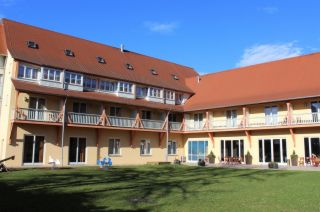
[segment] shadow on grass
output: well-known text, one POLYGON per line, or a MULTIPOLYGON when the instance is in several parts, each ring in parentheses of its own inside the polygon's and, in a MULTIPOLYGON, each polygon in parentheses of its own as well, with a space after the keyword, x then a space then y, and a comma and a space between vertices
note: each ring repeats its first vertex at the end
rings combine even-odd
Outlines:
POLYGON ((0 174, 0 203, 1 211, 101 211, 105 210, 112 211, 147 211, 159 207, 163 204, 163 199, 171 195, 175 197, 174 202, 184 201, 195 196, 200 192, 233 192, 229 190, 206 190, 206 186, 210 184, 221 184, 226 183, 233 178, 239 178, 257 181, 264 181, 266 176, 275 176, 279 177, 289 175, 289 172, 283 172, 264 170, 243 170, 212 168, 161 166, 141 166, 139 167, 114 167, 107 171, 96 170, 98 168, 79 168, 64 170, 30 170, 14 172, 1 176, 0 174))

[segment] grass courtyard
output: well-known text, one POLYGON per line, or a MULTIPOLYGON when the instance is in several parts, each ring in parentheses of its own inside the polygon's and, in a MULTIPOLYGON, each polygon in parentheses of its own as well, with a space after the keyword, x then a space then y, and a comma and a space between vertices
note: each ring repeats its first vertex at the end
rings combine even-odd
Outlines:
POLYGON ((0 173, 0 211, 114 211, 210 211, 305 211, 309 210, 318 211, 320 207, 320 172, 287 171, 271 170, 249 170, 179 166, 134 166, 130 167, 113 167, 108 172, 99 170, 95 167, 84 167, 54 170, 40 169, 33 169, 23 170, 6 173, 0 173))

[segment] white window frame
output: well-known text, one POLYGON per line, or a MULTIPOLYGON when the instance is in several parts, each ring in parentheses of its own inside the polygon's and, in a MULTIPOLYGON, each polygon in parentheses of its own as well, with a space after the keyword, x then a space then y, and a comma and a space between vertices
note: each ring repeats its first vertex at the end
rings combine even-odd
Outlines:
MULTIPOLYGON (((69 154, 70 150, 68 149, 68 161, 69 165, 82 165, 87 164, 88 156, 88 138, 84 136, 76 137, 78 136, 69 136, 69 143, 70 141, 70 138, 76 138, 77 140, 76 158, 76 162, 70 162, 69 159, 69 154), (82 138, 84 138, 86 143, 85 152, 85 162, 79 162, 78 154, 79 150, 79 140, 82 138)), ((68 148, 70 148, 70 143, 69 144, 68 148)))
POLYGON ((169 140, 168 143, 168 155, 177 155, 177 141, 175 140, 169 140), (173 149, 173 143, 175 143, 175 149, 173 149), (173 150, 175 150, 174 152, 173 154, 173 150))
POLYGON ((18 76, 16 76, 20 79, 23 79, 35 81, 39 79, 39 73, 40 68, 38 68, 31 66, 23 64, 20 64, 18 70, 18 76), (31 69, 30 78, 28 77, 26 77, 26 72, 27 68, 31 69), (20 76, 20 68, 23 67, 23 76, 20 76), (34 78, 35 72, 36 74, 36 78, 34 78))
POLYGON ((285 162, 283 162, 283 145, 282 143, 284 139, 286 143, 286 147, 287 161, 288 159, 288 139, 283 137, 277 137, 275 138, 260 138, 256 139, 258 140, 258 160, 260 164, 267 164, 270 162, 266 162, 265 159, 265 140, 270 140, 270 142, 271 148, 270 146, 271 154, 271 162, 274 161, 274 155, 273 144, 274 140, 280 140, 280 161, 282 162, 276 162, 279 164, 288 164, 285 162), (262 156, 263 160, 264 161, 260 162, 259 153, 260 150, 259 147, 260 139, 262 142, 262 156))
POLYGON ((152 155, 152 150, 151 141, 147 139, 141 139, 140 142, 140 155, 143 156, 148 156, 152 155), (149 151, 150 149, 149 153, 146 153, 148 149, 147 145, 148 146, 149 144, 149 151), (143 148, 143 152, 141 151, 142 149, 142 144, 145 143, 143 148))
POLYGON ((46 81, 57 82, 61 82, 62 77, 61 76, 62 71, 57 69, 48 68, 46 67, 42 67, 41 70, 41 79, 46 81), (50 79, 50 73, 53 73, 53 79, 50 79), (47 72, 47 78, 45 78, 45 72, 47 72), (59 76, 59 80, 55 79, 58 77, 56 76, 59 76))
POLYGON ((120 81, 119 83, 118 81, 118 92, 125 93, 132 93, 132 90, 133 84, 128 82, 124 82, 120 81))
POLYGON ((165 99, 170 100, 175 100, 175 96, 174 93, 176 92, 169 90, 165 90, 165 99))
POLYGON ((117 156, 121 155, 121 140, 118 138, 109 138, 108 141, 108 155, 113 156, 117 156), (113 146, 112 153, 109 152, 110 142, 113 142, 113 146), (115 146, 116 142, 118 142, 118 153, 115 153, 116 147, 115 149, 116 145, 115 146))
POLYGON ((97 89, 98 81, 96 78, 86 77, 84 79, 84 84, 83 84, 85 89, 91 90, 95 90, 97 89), (93 82, 95 81, 95 86, 93 86, 93 82))
POLYGON ((27 166, 34 165, 32 166, 37 165, 41 165, 45 164, 46 152, 46 137, 43 135, 27 134, 25 134, 24 137, 23 144, 24 145, 25 145, 25 140, 27 135, 28 136, 33 137, 33 144, 32 157, 32 161, 31 163, 27 162, 28 163, 23 162, 24 158, 24 146, 23 147, 22 158, 22 164, 27 166), (44 137, 43 155, 43 157, 42 161, 44 162, 34 162, 35 150, 35 145, 36 137, 44 137))
POLYGON ((106 80, 100 80, 99 83, 99 90, 103 92, 115 92, 117 86, 115 82, 110 81, 106 80), (111 89, 106 89, 108 87, 111 89))
POLYGON ((161 98, 161 89, 160 88, 150 87, 149 90, 149 96, 155 98, 161 98))
POLYGON ((65 75, 64 78, 64 83, 77 86, 82 86, 83 84, 83 75, 81 74, 70 72, 65 72, 64 75, 65 75), (66 81, 68 74, 69 76, 69 82, 66 81), (72 82, 73 81, 75 82, 72 82))

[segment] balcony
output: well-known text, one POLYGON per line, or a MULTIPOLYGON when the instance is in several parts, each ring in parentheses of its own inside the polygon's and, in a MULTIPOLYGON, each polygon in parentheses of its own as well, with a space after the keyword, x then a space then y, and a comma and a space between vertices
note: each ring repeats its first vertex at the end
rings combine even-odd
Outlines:
MULTIPOLYGON (((291 118, 286 115, 260 116, 253 116, 249 117, 245 120, 241 119, 230 119, 210 120, 208 123, 204 121, 197 122, 193 122, 193 120, 186 120, 184 127, 181 122, 169 122, 169 128, 171 131, 192 132, 208 131, 247 130, 261 128, 291 127, 308 126, 316 125, 320 124, 320 113, 305 113, 303 114, 292 114, 291 118)), ((67 124, 99 126, 109 128, 115 127, 118 128, 144 129, 148 130, 165 131, 166 127, 164 120, 154 120, 144 119, 138 120, 135 118, 125 117, 107 116, 103 119, 102 115, 98 114, 92 114, 68 112, 67 119, 67 124)), ((20 122, 30 121, 43 123, 45 122, 62 124, 63 115, 60 111, 46 110, 42 110, 27 108, 17 108, 14 112, 14 120, 20 122)))
POLYGON ((44 110, 35 109, 27 108, 19 108, 15 110, 15 117, 13 117, 17 120, 24 121, 28 121, 47 122, 61 122, 62 120, 61 112, 60 111, 44 110))

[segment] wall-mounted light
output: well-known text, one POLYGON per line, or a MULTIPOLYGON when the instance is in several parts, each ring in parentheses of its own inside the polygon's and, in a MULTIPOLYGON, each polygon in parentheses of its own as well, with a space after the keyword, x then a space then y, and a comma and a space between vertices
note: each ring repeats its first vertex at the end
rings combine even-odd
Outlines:
POLYGON ((29 98, 27 97, 25 97, 25 102, 29 103, 27 102, 29 102, 29 98))

